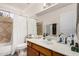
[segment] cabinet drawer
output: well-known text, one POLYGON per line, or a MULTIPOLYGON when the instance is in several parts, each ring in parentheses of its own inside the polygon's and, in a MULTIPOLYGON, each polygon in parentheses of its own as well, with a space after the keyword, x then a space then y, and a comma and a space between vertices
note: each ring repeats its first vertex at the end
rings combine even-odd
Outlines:
POLYGON ((51 51, 45 48, 35 44, 33 44, 32 47, 33 48, 40 52, 41 53, 48 56, 51 56, 51 51))

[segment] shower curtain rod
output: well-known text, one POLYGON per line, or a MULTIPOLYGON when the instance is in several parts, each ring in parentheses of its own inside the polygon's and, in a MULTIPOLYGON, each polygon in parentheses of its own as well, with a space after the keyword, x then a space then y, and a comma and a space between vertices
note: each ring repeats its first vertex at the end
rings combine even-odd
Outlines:
POLYGON ((3 11, 9 13, 9 14, 12 13, 20 16, 27 17, 27 16, 22 15, 9 11, 2 9, 0 9, 0 11, 3 11))

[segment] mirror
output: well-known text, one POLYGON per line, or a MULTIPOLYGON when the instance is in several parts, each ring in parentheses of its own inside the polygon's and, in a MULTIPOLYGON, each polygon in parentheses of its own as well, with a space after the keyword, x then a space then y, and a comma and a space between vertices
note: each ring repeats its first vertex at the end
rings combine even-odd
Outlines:
POLYGON ((46 34, 51 35, 56 35, 57 33, 57 24, 55 23, 51 24, 46 25, 46 34))
POLYGON ((60 19, 60 33, 63 33, 69 36, 69 35, 73 35, 71 34, 75 35, 76 31, 76 13, 72 12, 67 12, 69 13, 65 13, 61 14, 60 19))
POLYGON ((51 35, 52 29, 51 31, 52 27, 51 26, 53 25, 50 24, 48 25, 46 25, 46 33, 49 35, 51 35))
POLYGON ((60 15, 57 21, 58 21, 58 23, 54 23, 48 24, 45 25, 46 29, 45 27, 45 33, 49 34, 50 35, 58 35, 62 33, 66 34, 68 36, 73 35, 71 34, 75 35, 76 33, 76 12, 70 11, 72 12, 68 12, 60 14, 60 15))
POLYGON ((79 4, 77 2, 77 20, 76 24, 77 22, 76 27, 76 33, 79 40, 79 4))
POLYGON ((79 40, 79 22, 78 20, 77 27, 77 36, 79 40))

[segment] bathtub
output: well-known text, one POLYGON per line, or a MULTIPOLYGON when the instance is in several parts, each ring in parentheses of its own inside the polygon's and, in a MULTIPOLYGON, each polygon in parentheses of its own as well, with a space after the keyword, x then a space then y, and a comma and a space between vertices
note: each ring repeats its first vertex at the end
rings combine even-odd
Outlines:
POLYGON ((11 43, 0 43, 0 56, 4 56, 10 54, 11 54, 12 49, 10 48, 12 47, 11 43))

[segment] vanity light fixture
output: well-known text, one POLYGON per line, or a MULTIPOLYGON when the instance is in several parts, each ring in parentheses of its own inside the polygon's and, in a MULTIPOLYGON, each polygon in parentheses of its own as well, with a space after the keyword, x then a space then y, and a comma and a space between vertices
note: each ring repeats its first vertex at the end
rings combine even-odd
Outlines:
POLYGON ((55 3, 43 3, 43 8, 46 8, 52 5, 53 4, 55 3))
POLYGON ((46 3, 43 3, 43 8, 46 8, 46 3))

